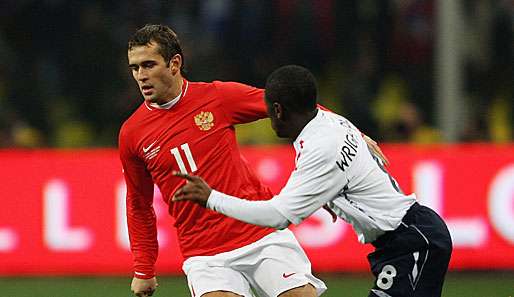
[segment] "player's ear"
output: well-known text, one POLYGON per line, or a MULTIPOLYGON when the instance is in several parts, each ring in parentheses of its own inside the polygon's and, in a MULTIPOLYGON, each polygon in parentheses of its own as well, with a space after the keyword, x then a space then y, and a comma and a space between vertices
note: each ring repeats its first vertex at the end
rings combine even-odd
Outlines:
POLYGON ((175 54, 170 60, 169 64, 169 68, 173 76, 179 73, 182 65, 182 58, 180 54, 175 54))
POLYGON ((277 102, 273 102, 273 108, 275 115, 277 119, 283 120, 284 115, 283 110, 283 108, 281 104, 277 102))

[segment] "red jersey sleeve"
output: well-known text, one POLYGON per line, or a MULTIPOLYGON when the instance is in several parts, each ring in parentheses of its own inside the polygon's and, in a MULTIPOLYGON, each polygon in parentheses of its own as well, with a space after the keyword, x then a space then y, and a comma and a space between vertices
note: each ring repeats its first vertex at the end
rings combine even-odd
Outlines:
POLYGON ((317 103, 317 107, 322 110, 332 112, 333 114, 333 111, 322 105, 318 104, 317 103))
POLYGON ((217 90, 221 103, 221 107, 227 115, 227 118, 232 125, 251 122, 268 117, 264 100, 264 90, 249 86, 244 84, 233 82, 225 82, 215 81, 214 84, 217 90))
POLYGON ((153 181, 143 162, 132 151, 129 144, 131 139, 122 131, 119 138, 119 145, 120 157, 127 189, 126 200, 126 210, 128 229, 131 249, 133 257, 134 269, 134 277, 146 279, 155 276, 154 265, 156 261, 158 253, 156 218, 152 203, 153 203, 153 181))

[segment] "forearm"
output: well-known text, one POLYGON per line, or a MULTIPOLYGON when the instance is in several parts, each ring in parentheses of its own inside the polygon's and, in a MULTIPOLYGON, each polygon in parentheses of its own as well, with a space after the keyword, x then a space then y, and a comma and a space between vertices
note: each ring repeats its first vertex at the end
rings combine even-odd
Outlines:
POLYGON ((120 132, 120 157, 123 167, 123 172, 127 189, 126 200, 126 209, 127 221, 130 244, 130 248, 133 255, 134 276, 141 279, 150 279, 155 275, 154 266, 158 253, 156 218, 153 206, 153 198, 154 186, 152 178, 150 174, 146 169, 145 163, 135 154, 131 148, 131 140, 124 133, 120 132))
POLYGON ((131 249, 133 256, 134 276, 145 279, 155 276, 154 265, 157 259, 158 249, 156 220, 153 208, 145 209, 141 209, 135 208, 132 203, 128 203, 127 208, 127 219, 130 242, 131 249))
POLYGON ((270 202, 270 200, 256 201, 251 201, 238 198, 212 190, 207 203, 208 208, 225 215, 250 224, 279 229, 285 229, 290 223, 270 202))

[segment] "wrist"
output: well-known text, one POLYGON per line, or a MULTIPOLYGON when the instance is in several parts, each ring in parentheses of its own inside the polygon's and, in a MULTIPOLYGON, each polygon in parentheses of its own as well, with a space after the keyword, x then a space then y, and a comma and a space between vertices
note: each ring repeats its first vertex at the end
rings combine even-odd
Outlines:
POLYGON ((206 203, 206 207, 212 210, 215 210, 216 202, 217 202, 219 193, 213 189, 212 189, 210 193, 206 203))
POLYGON ((143 279, 150 279, 156 276, 155 275, 154 273, 144 273, 135 271, 133 275, 134 278, 143 279))

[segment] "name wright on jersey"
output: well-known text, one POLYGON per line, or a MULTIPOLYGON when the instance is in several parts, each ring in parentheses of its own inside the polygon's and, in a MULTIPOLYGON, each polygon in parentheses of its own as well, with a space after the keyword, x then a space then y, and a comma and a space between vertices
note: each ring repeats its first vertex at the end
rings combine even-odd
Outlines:
POLYGON ((348 133, 350 134, 346 134, 346 136, 344 140, 344 144, 341 148, 339 152, 340 156, 340 159, 336 161, 337 166, 344 172, 351 164, 351 163, 356 155, 358 147, 358 142, 355 135, 348 133))

